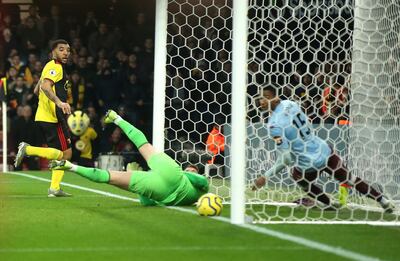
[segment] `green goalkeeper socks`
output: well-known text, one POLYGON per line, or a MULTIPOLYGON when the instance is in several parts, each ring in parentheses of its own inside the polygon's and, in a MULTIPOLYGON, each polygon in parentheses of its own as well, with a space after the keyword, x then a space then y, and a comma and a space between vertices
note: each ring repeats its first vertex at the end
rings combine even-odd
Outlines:
POLYGON ((75 165, 76 168, 71 168, 71 171, 73 171, 81 176, 82 176, 92 181, 99 183, 108 183, 110 179, 110 177, 108 171, 95 168, 91 168, 79 166, 75 165))
POLYGON ((147 139, 143 133, 143 132, 138 129, 120 117, 114 121, 115 124, 119 126, 128 137, 136 146, 138 149, 145 144, 148 143, 147 139))

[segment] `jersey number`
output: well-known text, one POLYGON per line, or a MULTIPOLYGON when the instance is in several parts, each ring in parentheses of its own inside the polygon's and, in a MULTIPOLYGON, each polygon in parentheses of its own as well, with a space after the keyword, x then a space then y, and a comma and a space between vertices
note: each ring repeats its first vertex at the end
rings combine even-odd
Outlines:
POLYGON ((306 126, 306 120, 302 119, 301 114, 302 113, 298 113, 295 117, 293 121, 293 124, 299 129, 300 135, 303 139, 307 136, 311 134, 311 130, 306 126))

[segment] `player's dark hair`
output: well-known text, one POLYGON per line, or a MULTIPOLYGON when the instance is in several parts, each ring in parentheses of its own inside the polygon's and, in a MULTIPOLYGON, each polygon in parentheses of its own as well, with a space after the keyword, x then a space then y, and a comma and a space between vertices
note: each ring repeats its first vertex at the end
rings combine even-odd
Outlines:
POLYGON ((57 48, 58 45, 61 44, 68 44, 68 42, 66 40, 62 39, 56 39, 58 40, 54 40, 51 44, 51 49, 52 51, 57 48))
POLYGON ((266 86, 262 87, 262 89, 263 93, 264 91, 268 91, 272 94, 274 95, 272 96, 277 96, 277 89, 275 87, 271 86, 266 86))
POLYGON ((191 168, 197 169, 196 170, 199 174, 199 167, 198 169, 197 165, 191 164, 187 164, 189 165, 186 165, 184 169, 186 169, 190 167, 191 168))

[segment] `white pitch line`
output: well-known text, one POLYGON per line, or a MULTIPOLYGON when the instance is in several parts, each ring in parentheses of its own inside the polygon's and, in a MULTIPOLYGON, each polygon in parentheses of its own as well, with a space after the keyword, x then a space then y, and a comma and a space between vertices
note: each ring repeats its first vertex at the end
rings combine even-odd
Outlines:
MULTIPOLYGON (((48 196, 44 194, 36 195, 30 195, 24 194, 22 195, 0 195, 0 199, 3 198, 37 198, 44 198, 48 196)), ((87 194, 89 195, 82 195, 78 197, 83 198, 104 198, 108 196, 96 195, 91 195, 87 194)), ((31 182, 30 184, 32 184, 31 182)))
POLYGON ((216 246, 212 247, 208 246, 179 246, 151 247, 145 247, 141 246, 133 247, 111 247, 96 247, 58 248, 6 248, 0 249, 0 253, 33 253, 68 252, 104 252, 127 251, 206 251, 218 251, 222 250, 237 251, 262 250, 276 250, 293 251, 297 251, 307 249, 304 247, 282 247, 278 246, 274 247, 263 246, 261 247, 257 246, 253 247, 237 246, 216 246))
MULTIPOLYGON (((296 236, 273 230, 267 228, 249 224, 232 224, 239 227, 248 229, 253 231, 259 233, 283 240, 287 241, 310 248, 329 253, 349 259, 353 260, 372 261, 377 261, 381 259, 365 255, 338 247, 325 244, 298 236, 296 236)), ((107 196, 114 198, 136 202, 139 202, 139 200, 111 193, 67 183, 61 182, 62 185, 107 196)), ((50 182, 49 179, 42 178, 27 174, 18 172, 9 172, 3 174, 7 174, 9 173, 13 175, 21 176, 41 181, 50 182)), ((167 208, 184 212, 188 213, 197 214, 197 212, 191 209, 184 208, 178 207, 167 207, 167 208)), ((226 223, 230 223, 230 219, 225 217, 213 217, 213 219, 221 221, 226 223)))
POLYGON ((279 224, 298 224, 327 225, 362 225, 381 226, 400 226, 400 222, 398 221, 392 221, 388 222, 382 221, 316 221, 312 220, 314 221, 257 221, 257 224, 272 224, 270 225, 279 224))
MULTIPOLYGON (((87 191, 99 194, 106 196, 135 202, 139 202, 139 200, 137 199, 132 198, 115 194, 94 189, 84 187, 77 185, 76 185, 63 182, 61 183, 63 186, 75 188, 80 190, 87 191)), ((9 173, 20 176, 27 177, 33 179, 42 181, 47 182, 51 182, 51 180, 44 178, 38 177, 31 175, 23 173, 17 172, 7 172, 9 173)), ((3 173, 6 174, 8 173, 3 173)))

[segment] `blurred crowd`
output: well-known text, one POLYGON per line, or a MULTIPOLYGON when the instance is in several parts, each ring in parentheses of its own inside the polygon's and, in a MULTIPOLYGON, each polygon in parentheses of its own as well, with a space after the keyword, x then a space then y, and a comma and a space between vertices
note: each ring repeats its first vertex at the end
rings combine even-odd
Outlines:
MULTIPOLYGON (((14 155, 20 141, 24 141, 39 146, 43 144, 43 139, 33 123, 38 101, 37 96, 33 94, 33 90, 40 77, 44 65, 49 61, 50 45, 51 41, 60 38, 68 41, 72 52, 68 63, 64 68, 70 83, 68 91, 68 100, 73 110, 83 110, 90 117, 91 125, 99 135, 94 142, 94 159, 99 153, 122 152, 132 152, 133 148, 119 128, 102 126, 101 120, 107 109, 113 109, 141 129, 150 137, 152 120, 154 40, 154 13, 126 10, 126 6, 117 1, 111 1, 108 5, 84 12, 72 12, 57 5, 42 10, 36 5, 30 5, 28 14, 22 15, 16 10, 0 11, 0 76, 7 78, 7 109, 9 120, 9 149, 14 155)), ((40 168, 39 162, 32 161, 29 165, 30 169, 40 168)))

